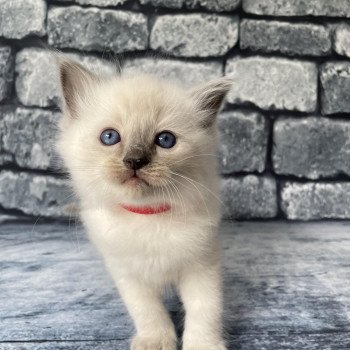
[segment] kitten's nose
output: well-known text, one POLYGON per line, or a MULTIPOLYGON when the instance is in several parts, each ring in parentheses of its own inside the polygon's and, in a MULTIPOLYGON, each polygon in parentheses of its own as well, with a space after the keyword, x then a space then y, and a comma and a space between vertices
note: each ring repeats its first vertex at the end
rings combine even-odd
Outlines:
POLYGON ((143 167, 149 163, 149 159, 146 157, 142 157, 144 158, 124 158, 123 161, 126 166, 131 169, 136 170, 137 170, 143 167))

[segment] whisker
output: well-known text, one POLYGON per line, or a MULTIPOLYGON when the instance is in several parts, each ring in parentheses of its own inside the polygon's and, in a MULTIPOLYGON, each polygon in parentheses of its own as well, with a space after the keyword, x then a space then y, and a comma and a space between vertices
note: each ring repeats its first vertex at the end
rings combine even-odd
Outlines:
POLYGON ((186 160, 198 157, 211 156, 216 158, 220 158, 220 156, 215 154, 206 153, 202 154, 197 154, 187 157, 184 158, 176 161, 168 165, 173 165, 186 160))
POLYGON ((179 199, 181 207, 182 207, 183 214, 185 217, 185 224, 187 224, 187 213, 185 203, 182 195, 179 189, 173 181, 172 179, 169 179, 169 182, 173 188, 174 188, 177 195, 179 199))
POLYGON ((213 192, 211 190, 201 183, 193 179, 191 179, 185 176, 172 171, 170 171, 172 174, 177 176, 181 177, 190 182, 190 181, 195 183, 199 185, 206 190, 212 195, 222 204, 225 206, 225 202, 224 204, 221 199, 213 192))
MULTIPOLYGON (((202 193, 200 191, 196 185, 190 182, 188 182, 194 186, 197 191, 202 202, 206 209, 208 217, 210 218, 211 217, 205 200, 202 193)), ((183 178, 188 181, 188 178, 184 177, 183 178)), ((176 175, 178 175, 177 173, 176 175)))

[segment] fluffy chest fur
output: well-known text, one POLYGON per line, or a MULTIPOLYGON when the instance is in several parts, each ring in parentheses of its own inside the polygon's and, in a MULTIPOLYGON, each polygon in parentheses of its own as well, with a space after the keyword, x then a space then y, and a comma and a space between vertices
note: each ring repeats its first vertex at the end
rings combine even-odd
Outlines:
POLYGON ((180 218, 172 212, 147 216, 126 212, 122 209, 113 211, 98 209, 94 210, 83 210, 82 219, 88 228, 89 236, 109 263, 109 267, 121 276, 133 274, 139 278, 158 284, 165 284, 172 283, 178 278, 178 274, 191 263, 204 258, 210 254, 215 246, 217 230, 216 226, 210 219, 193 215, 185 221, 183 217, 180 218))

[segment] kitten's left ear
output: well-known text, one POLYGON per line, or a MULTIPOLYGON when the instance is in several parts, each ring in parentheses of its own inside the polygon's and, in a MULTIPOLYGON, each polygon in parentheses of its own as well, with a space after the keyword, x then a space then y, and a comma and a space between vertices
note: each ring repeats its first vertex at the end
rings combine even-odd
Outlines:
POLYGON ((63 58, 58 60, 59 68, 59 75, 64 102, 64 106, 69 113, 71 117, 76 118, 78 117, 78 101, 84 99, 88 93, 92 85, 98 81, 98 77, 96 75, 80 64, 70 59, 63 58))
POLYGON ((233 82, 232 78, 226 76, 211 81, 208 83, 203 84, 193 88, 192 87, 191 94, 195 101, 197 105, 198 110, 203 114, 202 126, 205 128, 212 126, 215 121, 220 108, 225 97, 231 87, 233 82))

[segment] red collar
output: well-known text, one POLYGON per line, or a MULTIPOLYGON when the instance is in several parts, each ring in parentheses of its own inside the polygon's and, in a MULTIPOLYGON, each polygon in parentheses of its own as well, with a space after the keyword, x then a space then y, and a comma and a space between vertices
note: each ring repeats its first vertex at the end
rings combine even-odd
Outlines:
POLYGON ((169 211, 171 208, 169 204, 156 205, 150 206, 136 206, 124 204, 119 205, 124 209, 128 211, 133 213, 146 215, 163 213, 164 212, 169 211))

